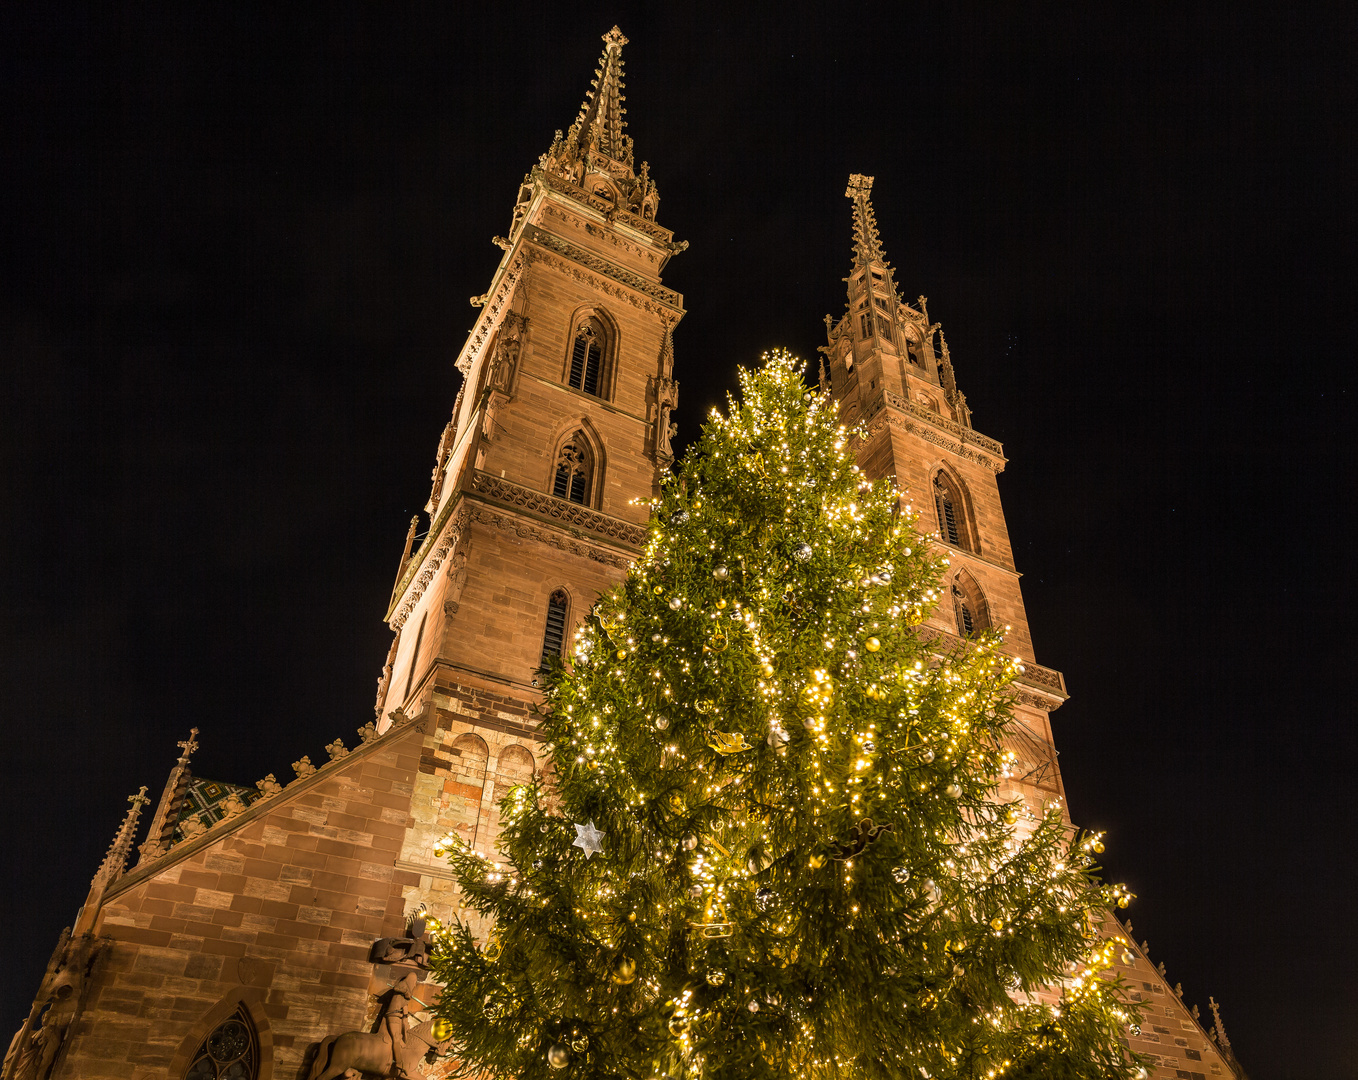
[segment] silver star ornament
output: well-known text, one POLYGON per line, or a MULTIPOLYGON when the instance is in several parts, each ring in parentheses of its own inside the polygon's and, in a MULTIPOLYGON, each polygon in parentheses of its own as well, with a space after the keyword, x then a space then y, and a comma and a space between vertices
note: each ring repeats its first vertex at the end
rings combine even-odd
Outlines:
POLYGON ((602 851, 601 841, 604 833, 597 829, 592 819, 586 825, 574 824, 577 836, 571 845, 581 848, 587 860, 594 854, 602 851))

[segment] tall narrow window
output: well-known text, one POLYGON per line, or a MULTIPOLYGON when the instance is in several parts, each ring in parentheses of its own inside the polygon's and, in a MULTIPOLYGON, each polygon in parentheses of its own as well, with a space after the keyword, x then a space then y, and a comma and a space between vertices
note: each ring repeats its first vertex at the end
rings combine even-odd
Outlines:
POLYGON ((601 332, 592 319, 581 324, 576 331, 572 348, 569 373, 569 386, 598 397, 603 353, 601 332))
POLYGON ((563 447, 555 467, 552 492, 555 497, 586 505, 590 495, 592 475, 591 463, 582 438, 578 435, 563 447))
POLYGON ((988 605, 976 581, 963 570, 954 580, 951 588, 956 624, 959 635, 970 636, 991 626, 988 605))
POLYGON ((242 1008, 214 1029, 203 1042, 185 1076, 185 1080, 253 1080, 258 1074, 258 1043, 253 1026, 242 1008))
POLYGON ((944 472, 935 473, 933 484, 940 538, 946 543, 954 546, 968 547, 964 523, 962 503, 956 488, 944 472))
POLYGON ((410 659, 410 666, 402 706, 407 698, 408 699, 412 689, 427 616, 427 611, 422 617, 410 659))
POLYGON ((885 317, 880 315, 876 318, 879 336, 888 341, 893 341, 890 321, 885 317))
POLYGON ((865 339, 870 337, 872 332, 872 315, 869 313, 864 313, 859 316, 860 322, 860 337, 865 339))
POLYGON ((550 667, 553 658, 561 659, 565 640, 568 599, 563 590, 556 590, 550 595, 543 639, 540 668, 545 670, 550 667))
POLYGON ((953 590, 957 613, 957 618, 959 630, 964 636, 969 636, 975 632, 976 626, 976 621, 965 593, 955 585, 953 590))

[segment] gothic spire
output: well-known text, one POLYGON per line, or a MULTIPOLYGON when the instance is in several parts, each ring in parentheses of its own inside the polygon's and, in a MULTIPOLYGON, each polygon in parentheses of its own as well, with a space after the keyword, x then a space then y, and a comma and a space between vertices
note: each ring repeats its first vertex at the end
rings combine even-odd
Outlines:
POLYGON ((616 25, 603 38, 605 49, 591 84, 592 89, 586 96, 569 136, 581 150, 594 151, 630 167, 632 163, 632 140, 624 134, 625 119, 621 49, 629 42, 616 25))
POLYGON ((857 269, 874 262, 884 266, 888 265, 882 247, 870 198, 874 177, 852 174, 846 192, 846 197, 853 200, 854 240, 854 264, 857 269))
POLYGON ((128 798, 130 806, 103 861, 93 878, 85 903, 78 914, 73 930, 73 938, 91 931, 105 892, 125 871, 143 806, 151 801, 146 797, 147 786, 143 785, 138 793, 128 798))
POLYGON ((195 727, 190 730, 189 739, 177 742, 182 752, 170 773, 157 808, 149 826, 146 839, 139 848, 140 858, 137 865, 154 860, 168 849, 168 842, 173 831, 188 779, 190 775, 188 766, 191 756, 198 746, 196 739, 199 729, 195 727))
POLYGON ((151 801, 146 797, 147 786, 143 785, 137 795, 129 796, 128 801, 131 805, 96 875, 96 882, 102 878, 105 883, 113 881, 123 873, 132 848, 132 843, 136 833, 142 807, 151 801))

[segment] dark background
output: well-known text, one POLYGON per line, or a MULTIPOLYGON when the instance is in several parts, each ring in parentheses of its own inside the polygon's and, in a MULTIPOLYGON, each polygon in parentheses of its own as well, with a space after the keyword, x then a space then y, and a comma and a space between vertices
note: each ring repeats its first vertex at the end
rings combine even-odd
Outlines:
POLYGON ((70 923, 126 805, 141 783, 157 794, 190 725, 202 728, 196 773, 250 784, 365 723, 390 633, 381 621, 409 517, 425 503, 434 450, 458 386, 453 364, 499 256, 518 180, 577 110, 610 24, 626 31, 630 129, 664 196, 659 219, 693 245, 667 272, 691 311, 676 333, 683 439, 759 351, 782 344, 812 359, 826 312, 841 312, 850 254, 849 172, 874 174, 877 218, 906 295, 928 294, 980 430, 1003 441, 1012 462, 1000 479, 1040 660, 1065 671, 1073 696, 1054 719, 1074 819, 1109 831, 1108 872, 1141 895, 1129 914, 1192 1004, 1216 995, 1238 1054, 1256 1080, 1358 1075, 1358 971, 1349 916, 1354 875, 1353 577, 1353 10, 1174 5, 1114 15, 1091 6, 1032 5, 979 15, 956 9, 773 6, 749 19, 656 5, 487 12, 331 4, 322 9, 9 5, 0 14, 3 127, 0 221, 0 673, 3 677, 3 921, 13 958, 0 1021, 18 1026, 59 929, 70 923))

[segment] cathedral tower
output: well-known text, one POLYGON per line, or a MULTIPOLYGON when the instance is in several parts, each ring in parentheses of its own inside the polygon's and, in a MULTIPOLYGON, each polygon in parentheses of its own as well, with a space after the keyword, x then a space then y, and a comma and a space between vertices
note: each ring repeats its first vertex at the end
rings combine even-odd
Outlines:
MULTIPOLYGON (((948 561, 940 604, 922 628, 949 651, 978 630, 993 628, 1005 633, 1005 649, 1025 662, 1014 699, 1015 721, 1007 741, 1017 765, 999 789, 1000 799, 1021 797, 1035 808, 1064 797, 1049 716, 1067 697, 1061 673, 1037 664, 996 480, 1006 463, 1000 443, 974 430, 965 397, 958 389, 949 350, 940 325, 930 321, 925 296, 907 304, 898 290, 895 272, 886 259, 870 199, 873 177, 852 175, 845 193, 852 202, 853 254, 845 313, 838 320, 826 315, 827 344, 822 349, 821 381, 838 399, 842 421, 866 428, 857 464, 869 478, 891 477, 918 514, 918 527, 946 553, 948 561)), ((1209 1033, 1195 1009, 1185 1008, 1179 986, 1170 987, 1163 964, 1151 964, 1148 943, 1135 944, 1130 920, 1124 926, 1109 914, 1101 931, 1115 940, 1115 967, 1133 999, 1147 1004, 1142 1024, 1128 1029, 1127 1046, 1155 1063, 1145 1076, 1206 1080, 1208 1075, 1248 1080, 1233 1054, 1213 1001, 1214 1027, 1209 1033)))
POLYGON ((965 397, 958 389, 949 352, 940 324, 930 322, 925 296, 910 304, 901 297, 894 270, 886 258, 870 198, 873 178, 854 174, 845 193, 852 200, 853 252, 846 311, 837 321, 826 315, 827 340, 821 378, 839 401, 842 421, 866 426, 868 437, 859 450, 859 465, 870 478, 893 477, 919 515, 919 529, 934 536, 950 557, 943 598, 926 627, 949 644, 987 627, 1004 631, 1007 648, 1026 662, 1015 710, 1019 721, 1010 747, 1019 758, 1015 788, 1038 800, 1063 796, 1048 716, 1066 697, 1062 674, 1036 663, 996 479, 1006 463, 1000 443, 974 430, 965 397))
POLYGON ((529 698, 548 653, 556 652, 597 594, 618 578, 644 537, 645 501, 658 490, 659 471, 670 464, 671 413, 678 400, 672 372, 672 330, 683 314, 682 297, 661 285, 661 272, 672 254, 686 247, 655 221, 660 197, 645 162, 635 167, 632 139, 626 134, 621 51, 627 40, 615 27, 608 35, 592 88, 568 132, 557 136, 519 188, 507 237, 494 238, 505 253, 485 295, 472 300, 483 312, 456 362, 465 381, 439 445, 429 503, 430 527, 414 552, 407 549, 387 617, 396 635, 375 706, 381 729, 395 708, 411 715, 473 690, 529 698))

